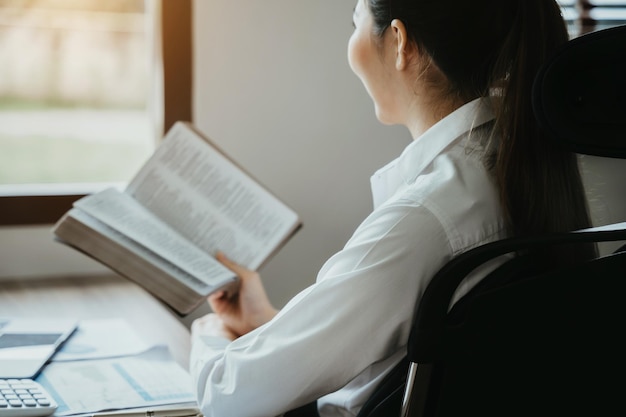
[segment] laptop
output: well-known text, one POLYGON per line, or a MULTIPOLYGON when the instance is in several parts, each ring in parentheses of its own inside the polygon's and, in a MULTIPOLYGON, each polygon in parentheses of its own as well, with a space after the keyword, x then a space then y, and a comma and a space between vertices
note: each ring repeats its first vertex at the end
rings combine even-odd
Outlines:
POLYGON ((65 319, 36 319, 14 318, 0 318, 0 378, 9 379, 7 378, 30 379, 35 378, 44 366, 61 346, 77 328, 77 321, 65 319))

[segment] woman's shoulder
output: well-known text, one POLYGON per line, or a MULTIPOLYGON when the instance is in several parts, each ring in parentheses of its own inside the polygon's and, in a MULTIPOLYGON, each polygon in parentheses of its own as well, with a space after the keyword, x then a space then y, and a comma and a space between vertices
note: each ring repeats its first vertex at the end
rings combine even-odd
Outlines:
POLYGON ((388 215, 394 214, 405 216, 407 221, 423 222, 426 218, 429 223, 434 218, 441 227, 455 253, 489 240, 494 236, 501 236, 504 229, 497 188, 493 179, 485 166, 483 153, 468 149, 459 144, 447 152, 443 153, 433 160, 431 167, 416 178, 414 182, 402 188, 379 209, 388 215), (423 213, 428 212, 432 216, 427 216, 423 213))

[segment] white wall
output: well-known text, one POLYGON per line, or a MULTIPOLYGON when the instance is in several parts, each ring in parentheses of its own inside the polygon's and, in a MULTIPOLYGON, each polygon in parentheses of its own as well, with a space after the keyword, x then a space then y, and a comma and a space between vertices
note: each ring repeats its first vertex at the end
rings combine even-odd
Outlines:
MULTIPOLYGON (((593 224, 597 226, 621 222, 626 222, 626 160, 587 156, 581 156, 581 170, 587 194, 593 224)), ((617 249, 623 242, 612 242, 599 244, 600 252, 604 254, 609 253, 617 249)))
POLYGON ((278 0, 198 0, 194 2, 195 123, 228 153, 302 215, 304 226, 295 237, 261 272, 274 303, 281 305, 302 288, 313 282, 322 263, 345 243, 354 229, 372 208, 368 178, 378 168, 397 155, 411 139, 405 128, 382 126, 375 118, 372 102, 347 64, 347 43, 352 30, 353 1, 322 0, 308 1, 278 0))

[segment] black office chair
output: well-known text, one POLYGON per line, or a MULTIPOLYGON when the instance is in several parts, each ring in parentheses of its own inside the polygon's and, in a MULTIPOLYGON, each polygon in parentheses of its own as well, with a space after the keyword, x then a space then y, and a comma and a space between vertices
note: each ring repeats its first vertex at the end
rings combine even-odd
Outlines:
MULTIPOLYGON (((626 245, 613 254, 565 268, 545 271, 542 262, 528 255, 516 256, 482 281, 449 310, 450 301, 459 283, 475 268, 505 253, 523 253, 526 248, 553 245, 572 245, 626 240, 626 222, 603 230, 583 231, 530 238, 512 238, 488 244, 464 253, 451 261, 432 279, 416 309, 406 358, 391 372, 364 406, 357 417, 430 416, 501 416, 604 415, 625 414, 622 389, 626 367, 626 346, 622 332, 626 317, 626 245)), ((574 152, 598 156, 626 158, 626 26, 591 33, 571 41, 548 63, 537 77, 533 94, 536 115, 542 126, 550 131, 574 152)))

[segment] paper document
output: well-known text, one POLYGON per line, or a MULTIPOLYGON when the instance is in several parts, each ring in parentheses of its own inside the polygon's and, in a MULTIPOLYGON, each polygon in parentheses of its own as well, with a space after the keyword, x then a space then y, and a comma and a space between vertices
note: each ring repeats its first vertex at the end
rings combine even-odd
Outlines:
POLYGON ((110 410, 188 403, 196 403, 189 374, 174 361, 166 347, 157 346, 145 352, 137 355, 114 358, 61 362, 53 362, 47 366, 36 380, 54 397, 59 406, 54 416, 66 416, 93 413, 110 410))
POLYGON ((115 318, 113 319, 92 319, 79 322, 78 328, 69 339, 53 357, 53 361, 70 361, 105 358, 109 358, 139 354, 153 347, 139 338, 135 331, 124 319, 115 318))

